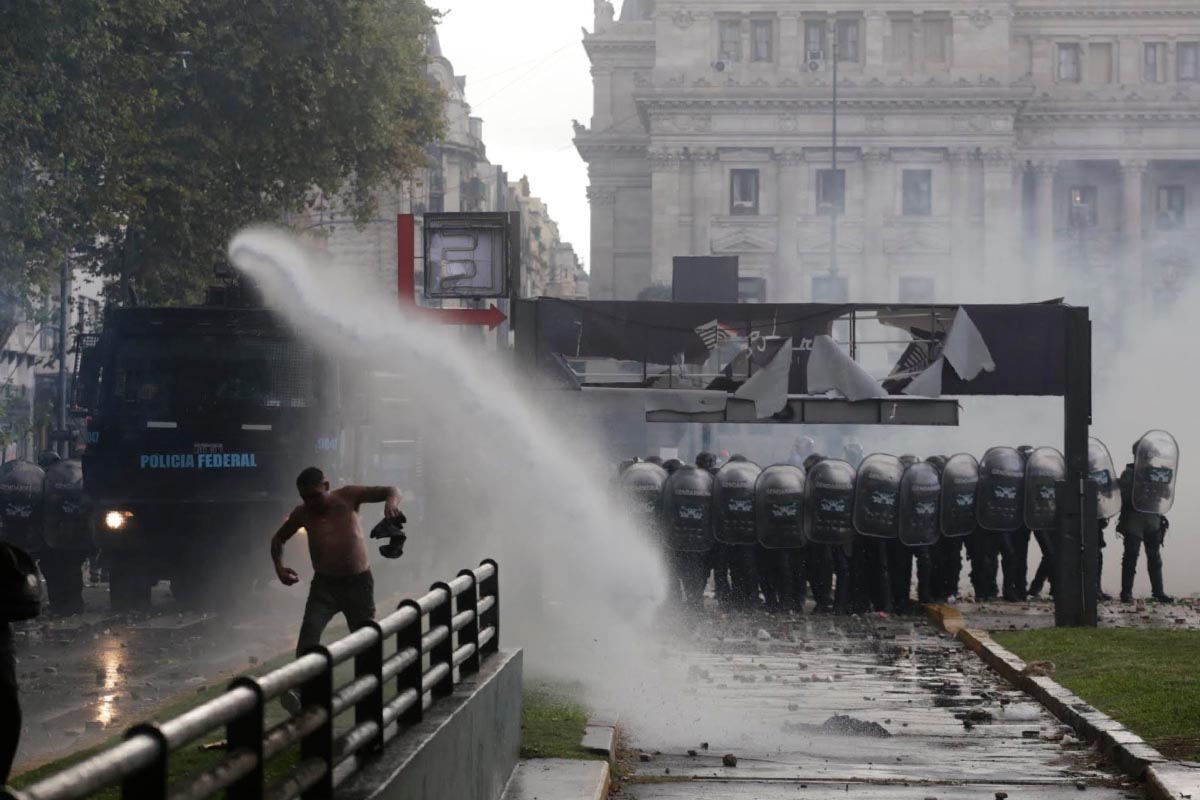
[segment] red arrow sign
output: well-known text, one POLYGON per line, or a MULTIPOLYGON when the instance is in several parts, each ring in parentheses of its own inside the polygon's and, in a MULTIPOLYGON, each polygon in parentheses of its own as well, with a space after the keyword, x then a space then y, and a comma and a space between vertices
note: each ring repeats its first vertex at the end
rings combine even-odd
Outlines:
POLYGON ((456 308, 434 309, 422 309, 422 311, 430 316, 432 320, 441 324, 452 325, 486 325, 490 331, 507 320, 506 315, 498 309, 495 304, 491 304, 489 309, 470 309, 456 308))

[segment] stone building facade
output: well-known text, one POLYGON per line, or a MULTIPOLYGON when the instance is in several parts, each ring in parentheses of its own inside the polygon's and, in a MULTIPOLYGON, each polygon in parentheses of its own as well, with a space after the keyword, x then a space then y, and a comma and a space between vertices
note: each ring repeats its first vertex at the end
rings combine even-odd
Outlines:
POLYGON ((597 299, 634 299, 649 286, 669 284, 674 255, 738 255, 744 299, 806 301, 1036 300, 1067 293, 1105 311, 1168 302, 1193 272, 1200 220, 1200 4, 1192 0, 822 0, 626 0, 618 18, 607 0, 597 0, 595 31, 584 36, 596 93, 590 126, 576 123, 576 147, 589 165, 592 238, 591 293, 597 299), (838 172, 831 171, 834 50, 837 58, 838 172), (831 211, 836 221, 836 258, 831 258, 831 211))

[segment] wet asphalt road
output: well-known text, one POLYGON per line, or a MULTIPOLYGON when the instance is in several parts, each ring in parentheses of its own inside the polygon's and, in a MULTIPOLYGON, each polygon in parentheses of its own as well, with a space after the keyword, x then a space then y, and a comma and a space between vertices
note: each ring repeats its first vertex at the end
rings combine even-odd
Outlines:
POLYGON ((672 667, 698 705, 719 711, 699 714, 694 722, 648 736, 634 732, 631 745, 649 755, 625 789, 625 797, 649 800, 684 798, 821 798, 838 797, 958 800, 962 798, 1060 798, 1086 796, 1092 800, 1144 797, 1140 789, 1098 762, 1095 753, 1053 717, 999 679, 957 643, 920 620, 809 617, 778 620, 763 616, 704 623, 700 635, 678 646, 684 650, 672 667), (836 735, 820 728, 834 715, 847 715, 888 732, 888 737, 836 735), (722 765, 725 754, 737 757, 736 768, 722 765))

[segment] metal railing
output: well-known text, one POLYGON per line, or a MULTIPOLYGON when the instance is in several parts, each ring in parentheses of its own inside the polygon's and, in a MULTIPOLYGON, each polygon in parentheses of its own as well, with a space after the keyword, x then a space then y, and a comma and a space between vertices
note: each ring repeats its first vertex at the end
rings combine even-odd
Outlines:
POLYGON ((77 800, 119 784, 121 797, 142 800, 200 800, 223 792, 228 800, 326 798, 372 754, 423 718, 424 712, 440 698, 450 695, 459 679, 479 672, 481 662, 499 649, 498 566, 487 559, 475 570, 462 570, 454 581, 435 583, 423 598, 403 601, 395 612, 327 646, 316 646, 291 663, 258 678, 238 677, 222 695, 162 724, 146 723, 129 728, 122 743, 11 795, 18 800, 77 800), (222 730, 226 740, 225 753, 216 764, 170 783, 170 754, 222 730), (266 729, 266 703, 298 689, 302 707, 294 716, 266 729), (264 765, 299 745, 297 762, 269 787, 265 782, 264 765), (339 687, 334 687, 334 668, 353 661, 353 679, 339 687), (353 725, 340 731, 335 728, 335 718, 353 709, 353 725))

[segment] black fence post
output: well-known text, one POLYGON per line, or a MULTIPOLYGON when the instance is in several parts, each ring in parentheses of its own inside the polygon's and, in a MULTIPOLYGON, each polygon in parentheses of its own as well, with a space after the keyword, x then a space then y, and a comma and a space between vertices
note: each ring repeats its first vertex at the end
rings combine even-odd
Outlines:
POLYGON ((356 726, 372 722, 376 724, 377 732, 368 749, 377 753, 382 747, 384 724, 383 658, 383 636, 382 629, 378 623, 372 621, 363 626, 373 629, 376 635, 371 646, 355 657, 355 680, 371 675, 375 677, 375 688, 355 706, 355 722, 356 726))
POLYGON ((416 614, 416 620, 410 624, 399 629, 397 633, 397 654, 411 648, 417 653, 414 662, 397 674, 397 696, 410 689, 415 690, 416 700, 399 718, 401 725, 412 725, 421 722, 423 718, 423 655, 421 647, 423 613, 418 603, 408 598, 399 604, 398 609, 411 608, 416 614))
POLYGON ((143 769, 130 775, 123 780, 121 788, 121 797, 125 800, 165 800, 168 795, 168 771, 169 746, 165 736, 155 723, 144 723, 133 726, 124 735, 126 741, 144 736, 153 740, 157 750, 154 761, 143 769))
POLYGON ((431 591, 441 591, 444 596, 443 601, 430 610, 430 630, 445 626, 447 634, 443 640, 432 648, 430 654, 430 669, 435 668, 439 663, 443 663, 448 667, 447 674, 431 687, 431 693, 434 698, 449 696, 453 691, 454 681, 453 670, 454 634, 452 630, 453 604, 454 598, 450 586, 445 582, 436 582, 431 587, 431 591))
POLYGON ((492 606, 481 617, 481 628, 493 628, 493 636, 482 648, 482 654, 486 655, 497 652, 499 648, 500 632, 500 609, 499 570, 497 562, 492 559, 487 559, 481 562, 481 566, 492 566, 492 575, 480 582, 480 597, 492 597, 492 606))
POLYGON ((226 732, 229 754, 240 750, 252 753, 255 760, 255 767, 250 773, 239 779, 226 790, 226 800, 257 800, 263 796, 264 782, 263 746, 265 706, 263 692, 257 680, 250 677, 241 677, 231 682, 230 691, 245 687, 255 693, 256 700, 254 708, 231 721, 227 726, 226 732))
POLYGON ((478 673, 480 664, 480 656, 478 648, 479 619, 477 612, 477 586, 474 571, 470 570, 461 570, 457 576, 470 578, 470 587, 459 595, 456 600, 456 611, 461 614, 466 611, 470 611, 472 615, 470 622, 458 632, 458 643, 460 647, 468 644, 472 646, 472 653, 460 666, 460 675, 472 675, 478 673))
POLYGON ((321 656, 326 663, 318 675, 301 685, 300 691, 303 714, 315 706, 326 710, 326 720, 311 733, 302 738, 300 744, 300 759, 302 763, 315 759, 323 761, 326 767, 324 775, 302 794, 303 800, 328 800, 333 794, 334 740, 333 699, 333 667, 332 656, 326 647, 317 645, 306 650, 302 657, 312 654, 321 656))

